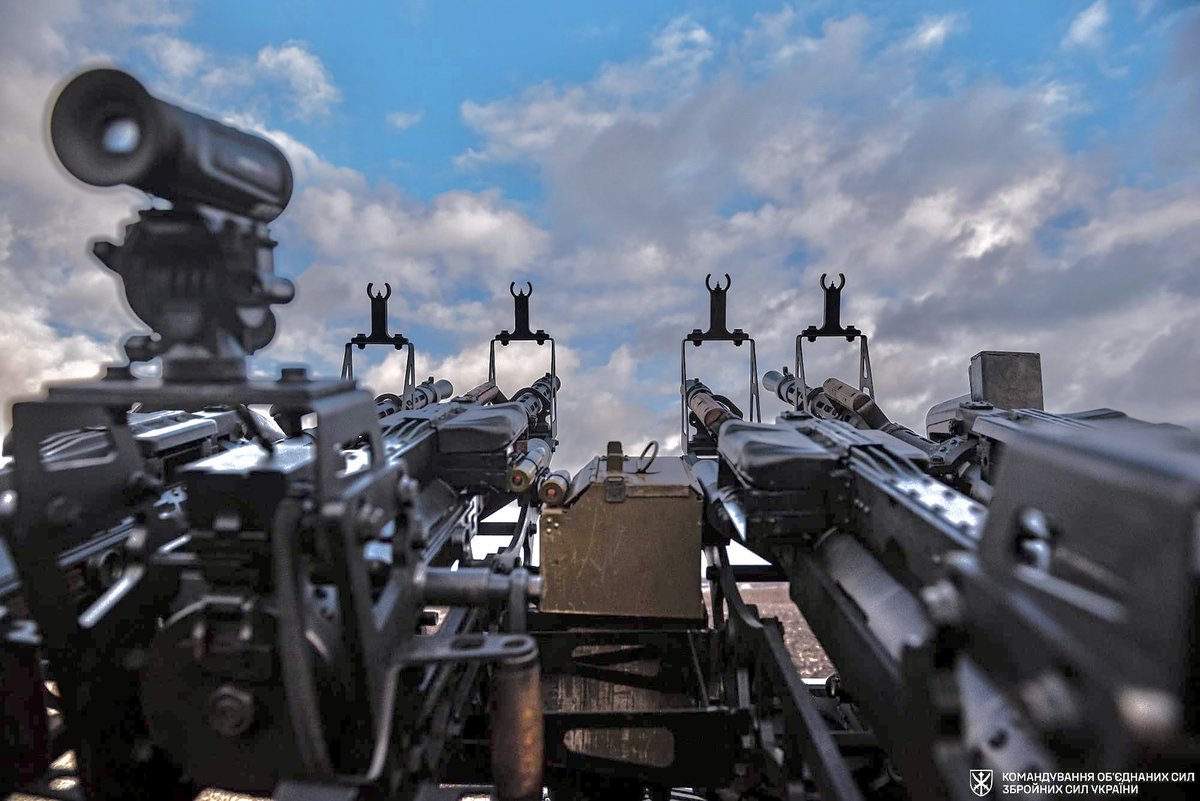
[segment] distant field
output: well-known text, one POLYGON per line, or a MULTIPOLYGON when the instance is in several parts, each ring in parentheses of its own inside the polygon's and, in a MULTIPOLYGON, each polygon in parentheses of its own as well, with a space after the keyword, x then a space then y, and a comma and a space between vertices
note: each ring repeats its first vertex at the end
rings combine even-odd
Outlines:
POLYGON ((778 617, 784 628, 785 642, 800 675, 805 678, 824 678, 835 671, 806 622, 787 595, 787 585, 782 583, 768 584, 740 584, 742 596, 747 603, 757 605, 761 618, 778 617))

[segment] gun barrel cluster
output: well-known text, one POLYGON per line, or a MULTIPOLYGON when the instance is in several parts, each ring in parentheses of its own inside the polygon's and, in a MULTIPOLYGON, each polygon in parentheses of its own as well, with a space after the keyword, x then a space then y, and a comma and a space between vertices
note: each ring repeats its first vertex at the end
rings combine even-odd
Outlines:
POLYGON ((1200 508, 1200 436, 1105 409, 1063 415, 1045 411, 1038 354, 983 351, 970 361, 970 394, 933 407, 922 436, 889 419, 876 400, 865 333, 839 322, 844 277, 825 283, 825 323, 796 335, 795 372, 768 370, 760 383, 791 408, 763 422, 754 339, 727 324, 728 275, 710 290, 710 329, 686 335, 680 356, 680 454, 659 453, 657 440, 632 457, 618 438, 574 475, 554 468, 559 382, 552 336, 529 325, 529 294, 510 285, 516 321, 494 338, 487 380, 458 397, 447 379, 417 381, 412 341, 388 330, 387 292, 372 293, 372 330, 347 342, 344 380, 321 380, 289 367, 274 381, 251 378, 244 361, 276 334, 270 306, 291 300, 291 284, 274 274, 268 226, 292 195, 291 167, 275 144, 156 99, 126 73, 104 68, 81 73, 63 87, 50 115, 51 141, 67 171, 93 186, 127 184, 171 200, 175 208, 144 211, 119 245, 101 243, 95 254, 121 276, 130 307, 154 331, 125 343, 131 362, 162 356, 162 374, 147 380, 125 366, 15 405, 0 470, 0 794, 48 795, 67 774, 84 801, 188 799, 201 787, 311 801, 420 801, 480 794, 506 801, 699 797, 879 801, 987 795, 991 772, 1063 784, 1059 770, 1144 771, 1147 789, 1194 790, 1199 759, 1195 511, 1200 508), (758 610, 763 582, 793 603, 834 667, 824 681, 801 680, 779 624, 758 610), (712 342, 741 346, 750 363, 749 412, 686 371, 688 348, 712 342), (353 382, 352 346, 408 349, 401 393, 372 396, 353 382), (495 382, 495 342, 549 344, 549 372, 507 398, 495 382), (807 386, 801 341, 859 339, 858 385, 833 378, 807 386), (728 547, 737 544, 762 557, 763 565, 734 565, 728 547), (696 571, 704 555, 707 603, 696 571), (276 428, 251 409, 270 407, 276 428))

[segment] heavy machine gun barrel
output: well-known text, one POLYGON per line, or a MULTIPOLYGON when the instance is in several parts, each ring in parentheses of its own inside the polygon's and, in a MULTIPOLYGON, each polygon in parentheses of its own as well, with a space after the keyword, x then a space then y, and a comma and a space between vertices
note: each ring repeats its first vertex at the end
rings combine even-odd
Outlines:
POLYGON ((445 400, 453 394, 453 386, 449 380, 429 378, 414 388, 411 392, 399 395, 389 393, 380 395, 376 399, 376 405, 379 416, 383 418, 398 411, 420 409, 445 400))
POLYGON ((554 395, 559 389, 562 381, 548 373, 530 385, 520 390, 514 395, 512 400, 525 408, 531 420, 536 420, 551 408, 554 395))
POLYGON ((795 405, 797 387, 796 376, 789 373, 785 374, 775 370, 769 370, 763 376, 763 385, 768 391, 773 393, 782 401, 790 405, 795 405))
MULTIPOLYGON (((806 399, 806 408, 819 417, 844 420, 859 428, 873 428, 892 435, 905 442, 928 452, 936 450, 937 444, 902 425, 891 421, 870 395, 836 378, 829 378, 819 387, 811 388, 806 399)), ((794 406, 799 386, 796 375, 789 373, 772 370, 763 374, 763 385, 786 403, 794 406)))
POLYGON ((697 379, 690 379, 685 390, 685 401, 689 409, 706 429, 716 436, 722 424, 728 420, 739 419, 737 415, 704 384, 697 379))
MULTIPOLYGON (((933 453, 938 449, 938 444, 900 424, 891 421, 888 417, 869 395, 836 378, 830 378, 823 383, 821 391, 837 410, 835 414, 829 416, 833 419, 842 419, 858 428, 870 428, 882 431, 926 452, 933 453)), ((824 404, 813 404, 819 416, 828 407, 824 404)))

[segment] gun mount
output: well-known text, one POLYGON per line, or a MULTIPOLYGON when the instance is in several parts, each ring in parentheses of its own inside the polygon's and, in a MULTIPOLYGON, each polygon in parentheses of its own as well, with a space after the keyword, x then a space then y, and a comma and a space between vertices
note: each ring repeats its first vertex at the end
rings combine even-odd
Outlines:
POLYGON ((142 211, 138 222, 128 227, 123 245, 97 241, 93 250, 98 259, 123 279, 129 306, 155 333, 130 337, 125 347, 132 362, 162 357, 164 378, 180 382, 237 381, 245 378, 244 357, 266 345, 275 335, 275 321, 270 306, 290 302, 294 292, 291 282, 274 275, 272 255, 275 244, 267 235, 266 224, 284 211, 292 193, 292 174, 285 156, 271 143, 155 99, 133 77, 115 70, 101 69, 80 74, 62 89, 51 115, 51 141, 63 165, 81 181, 99 187, 124 183, 174 202, 172 209, 142 211))
MULTIPOLYGON (((154 331, 126 347, 131 360, 162 356, 162 378, 140 378, 121 364, 97 381, 51 387, 43 400, 18 403, 0 486, 0 789, 82 801, 192 799, 205 786, 272 795, 280 801, 437 801, 490 793, 500 801, 669 798, 888 801, 997 795, 990 776, 1129 776, 1159 797, 1194 797, 1200 745, 1196 519, 1200 511, 1200 435, 1102 409, 1066 414, 1045 411, 1038 355, 984 351, 971 360, 968 394, 933 407, 922 435, 892 421, 876 401, 865 334, 840 322, 843 281, 825 283, 825 322, 797 336, 795 373, 768 371, 762 382, 793 408, 762 423, 754 339, 726 323, 728 279, 709 288, 710 325, 681 341, 681 454, 660 454, 654 441, 635 459, 616 441, 574 476, 554 469, 559 383, 553 338, 529 326, 528 291, 514 290, 515 324, 491 340, 488 380, 459 396, 446 378, 416 384, 412 341, 388 330, 389 283, 371 297, 372 329, 346 343, 344 381, 312 381, 304 368, 285 368, 277 381, 248 380, 244 361, 275 332, 270 306, 290 299, 290 285, 274 276, 266 225, 283 211, 292 190, 286 161, 270 143, 152 99, 131 77, 105 69, 75 78, 52 112, 52 141, 69 171, 91 184, 127 183, 169 198, 174 208, 143 213, 122 244, 97 251, 123 278, 132 308, 154 331), (777 622, 746 601, 745 581, 784 586, 837 669, 826 678, 800 678, 777 622), (686 349, 709 341, 750 342, 750 415, 686 369, 686 349), (799 342, 823 337, 861 340, 858 387, 834 378, 808 387, 799 342), (352 382, 351 347, 408 347, 404 386, 373 399, 352 382), (495 344, 550 343, 550 371, 508 398, 496 387, 495 344), (756 552, 766 565, 734 565, 731 544, 756 552), (491 536, 505 544, 480 558, 478 543, 491 536), (273 424, 249 408, 270 404, 273 424), (74 768, 53 767, 70 750, 74 768)), ((1096 778, 1070 792, 1108 793, 1126 780, 1096 778)))
POLYGON ((384 283, 385 291, 372 291, 374 284, 369 283, 365 291, 371 303, 371 334, 359 333, 345 344, 341 376, 343 380, 354 379, 353 360, 353 348, 365 349, 367 345, 388 345, 397 350, 407 349, 406 364, 401 398, 411 398, 415 390, 415 350, 412 341, 402 334, 390 334, 388 320, 388 302, 393 291, 389 283, 384 283))
MULTIPOLYGON (((513 281, 510 285, 510 292, 514 301, 514 325, 511 331, 504 329, 493 338, 489 346, 488 382, 494 384, 496 380, 496 342, 506 348, 511 342, 526 341, 535 342, 539 347, 549 343, 550 347, 549 370, 544 392, 537 394, 544 403, 538 409, 538 419, 533 423, 535 435, 547 440, 552 451, 557 445, 557 392, 559 384, 557 373, 556 348, 554 339, 542 329, 532 332, 529 322, 529 300, 533 292, 532 282, 527 282, 527 289, 517 292, 513 281)), ((518 399, 521 393, 513 397, 518 399)))
POLYGON ((819 338, 843 338, 852 343, 856 338, 860 343, 858 391, 872 398, 876 397, 870 361, 867 335, 852 325, 842 327, 841 322, 841 292, 845 285, 845 276, 839 272, 837 283, 827 282, 827 276, 822 274, 819 282, 824 294, 824 321, 820 328, 810 325, 795 337, 794 374, 789 375, 785 366, 780 374, 772 371, 764 375, 764 383, 784 401, 793 405, 794 410, 799 411, 805 408, 804 404, 816 399, 806 382, 803 357, 803 341, 815 342, 819 338))
MULTIPOLYGON (((694 417, 689 417, 689 404, 688 393, 690 382, 686 363, 687 343, 699 348, 704 342, 728 341, 739 347, 744 343, 749 343, 749 412, 751 420, 761 420, 761 407, 757 366, 756 345, 754 339, 740 328, 730 332, 727 327, 727 293, 733 282, 729 274, 725 274, 724 286, 719 282, 711 283, 711 275, 706 275, 705 286, 709 293, 710 305, 710 323, 707 331, 695 329, 683 338, 680 353, 680 389, 681 411, 680 443, 688 452, 711 453, 715 444, 707 437, 704 426, 694 426, 694 417), (693 422, 694 435, 689 437, 688 428, 689 422, 693 422)), ((741 418, 742 412, 728 399, 722 397, 722 401, 741 418)))
MULTIPOLYGON (((493 738, 498 794, 518 799, 541 775, 512 770, 540 746, 525 713, 537 695, 536 644, 524 631, 524 606, 540 594, 540 582, 514 557, 451 569, 442 565, 465 557, 481 510, 508 502, 507 472, 527 436, 529 409, 520 403, 454 409, 432 401, 452 394, 450 386, 431 381, 419 410, 413 386, 398 410, 382 409, 350 381, 313 381, 302 368, 285 368, 277 382, 246 379, 245 357, 268 342, 276 329, 269 305, 291 300, 291 283, 273 275, 266 224, 284 209, 292 187, 287 162, 270 143, 154 100, 127 74, 104 70, 82 74, 64 88, 52 113, 53 144, 69 171, 93 184, 129 183, 173 200, 173 209, 145 211, 120 245, 97 245, 96 256, 123 276, 130 306, 155 332, 126 344, 131 361, 162 356, 162 378, 137 378, 127 365, 110 367, 101 381, 52 387, 45 400, 16 403, 4 532, 25 610, 19 618, 7 607, 2 619, 7 711, 25 709, 25 719, 4 729, 2 787, 40 777, 67 747, 74 750, 80 792, 89 799, 193 797, 198 783, 287 796, 301 786, 414 796, 429 765, 444 759, 443 748, 414 752, 391 734, 443 726, 453 710, 490 702, 508 729, 493 738), (232 408, 246 435, 219 451, 193 449, 172 464, 174 511, 165 517, 142 437, 127 409, 182 410, 198 423, 205 408, 232 408), (73 543, 102 540, 115 520, 126 526, 123 569, 89 598, 76 594, 58 556, 73 543), (40 713, 46 679, 57 685, 55 730, 40 713), (451 607, 437 633, 422 632, 425 605, 451 607), (281 431, 250 415, 249 404, 269 405, 281 431), (490 696, 480 695, 480 669, 493 678, 490 696), (302 430, 304 416, 316 415, 316 426, 302 430)), ((510 528, 514 554, 521 554, 531 524, 528 501, 510 528)))

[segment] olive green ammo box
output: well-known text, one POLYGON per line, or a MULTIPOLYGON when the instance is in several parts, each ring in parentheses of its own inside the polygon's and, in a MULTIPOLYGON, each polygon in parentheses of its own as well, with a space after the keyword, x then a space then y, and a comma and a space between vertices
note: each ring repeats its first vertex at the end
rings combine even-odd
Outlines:
POLYGON ((598 457, 575 476, 563 506, 544 508, 539 519, 543 584, 542 612, 662 618, 702 619, 700 556, 703 507, 700 492, 680 457, 656 457, 643 473, 636 470, 645 460, 623 457, 620 443, 610 443, 608 457, 598 457))

